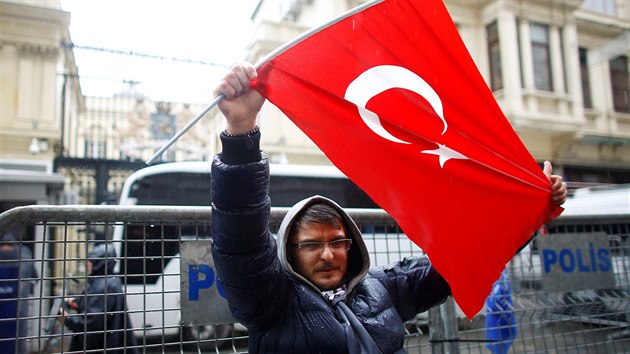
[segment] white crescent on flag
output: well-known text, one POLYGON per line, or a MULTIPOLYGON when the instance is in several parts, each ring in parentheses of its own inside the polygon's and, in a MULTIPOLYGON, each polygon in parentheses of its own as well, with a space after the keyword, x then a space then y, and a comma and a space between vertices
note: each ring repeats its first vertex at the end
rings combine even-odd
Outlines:
POLYGON ((408 142, 398 139, 385 130, 381 124, 378 115, 370 111, 365 108, 369 100, 373 97, 389 89, 396 88, 401 88, 409 90, 418 94, 426 99, 444 124, 443 134, 447 131, 448 125, 444 117, 442 103, 440 98, 433 88, 423 79, 413 72, 400 66, 386 65, 371 67, 362 73, 350 83, 345 93, 345 99, 355 104, 358 108, 361 117, 369 128, 381 137, 394 142, 409 144, 408 142))
MULTIPOLYGON (((345 99, 357 106, 359 114, 367 126, 375 133, 383 138, 396 143, 411 144, 394 136, 383 127, 377 114, 366 108, 368 101, 375 96, 389 89, 396 88, 403 88, 416 93, 426 99, 443 123, 444 127, 442 135, 446 133, 448 124, 444 116, 442 102, 436 91, 423 79, 418 75, 410 70, 400 66, 388 65, 380 65, 368 69, 362 73, 350 83, 345 93, 345 99)), ((421 152, 439 156, 440 168, 450 159, 469 159, 462 154, 437 142, 438 148, 434 150, 425 150, 421 152)))

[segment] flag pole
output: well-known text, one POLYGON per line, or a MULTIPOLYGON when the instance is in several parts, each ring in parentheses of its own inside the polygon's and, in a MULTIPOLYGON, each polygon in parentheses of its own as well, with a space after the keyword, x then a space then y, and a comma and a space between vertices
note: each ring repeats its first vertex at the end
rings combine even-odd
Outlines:
MULTIPOLYGON (((376 4, 383 2, 385 0, 373 0, 356 7, 333 19, 323 24, 305 32, 299 36, 279 47, 264 57, 254 65, 255 69, 257 70, 266 62, 270 60, 306 38, 342 20, 366 9, 376 4)), ((145 162, 148 166, 156 160, 196 123, 225 97, 223 94, 220 94, 198 114, 185 126, 181 129, 167 142, 149 159, 145 162)))

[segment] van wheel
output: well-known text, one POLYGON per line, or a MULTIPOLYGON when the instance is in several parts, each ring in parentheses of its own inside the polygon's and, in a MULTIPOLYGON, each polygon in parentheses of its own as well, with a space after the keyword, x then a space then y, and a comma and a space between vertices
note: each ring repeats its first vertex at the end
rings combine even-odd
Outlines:
POLYGON ((231 325, 225 324, 219 325, 204 325, 184 327, 184 337, 185 339, 191 347, 205 349, 214 348, 216 343, 216 347, 219 348, 229 342, 231 338, 231 325))

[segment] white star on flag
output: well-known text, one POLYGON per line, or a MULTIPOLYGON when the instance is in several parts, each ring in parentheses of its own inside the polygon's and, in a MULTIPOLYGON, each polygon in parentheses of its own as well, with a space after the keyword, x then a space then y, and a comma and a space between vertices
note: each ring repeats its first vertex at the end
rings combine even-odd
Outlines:
POLYGON ((438 148, 434 150, 426 150, 422 151, 422 153, 435 155, 439 156, 439 162, 442 169, 446 162, 451 159, 469 159, 464 155, 439 143, 435 143, 438 145, 438 148))

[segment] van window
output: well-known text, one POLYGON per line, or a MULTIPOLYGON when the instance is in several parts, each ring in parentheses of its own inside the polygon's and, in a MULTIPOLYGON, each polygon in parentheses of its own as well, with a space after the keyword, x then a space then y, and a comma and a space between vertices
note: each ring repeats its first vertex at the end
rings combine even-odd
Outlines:
MULTIPOLYGON (((270 179, 270 195, 272 206, 277 207, 289 207, 301 200, 314 195, 322 195, 335 201, 343 207, 352 208, 379 208, 359 187, 347 178, 336 178, 289 176, 272 175, 270 179)), ((150 175, 136 181, 130 189, 129 197, 137 199, 135 205, 164 205, 187 206, 211 206, 211 178, 209 174, 199 173, 164 173, 162 174, 150 175)))
POLYGON ((270 185, 270 198, 273 207, 289 207, 306 198, 316 195, 320 195, 333 200, 343 207, 348 208, 378 208, 378 206, 358 187, 351 181, 345 178, 321 178, 290 176, 271 176, 270 185))
POLYGON ((211 206, 211 179, 209 174, 203 173, 192 173, 174 172, 172 173, 165 173, 146 176, 136 181, 130 188, 129 197, 137 199, 136 205, 164 205, 187 206, 211 206))

